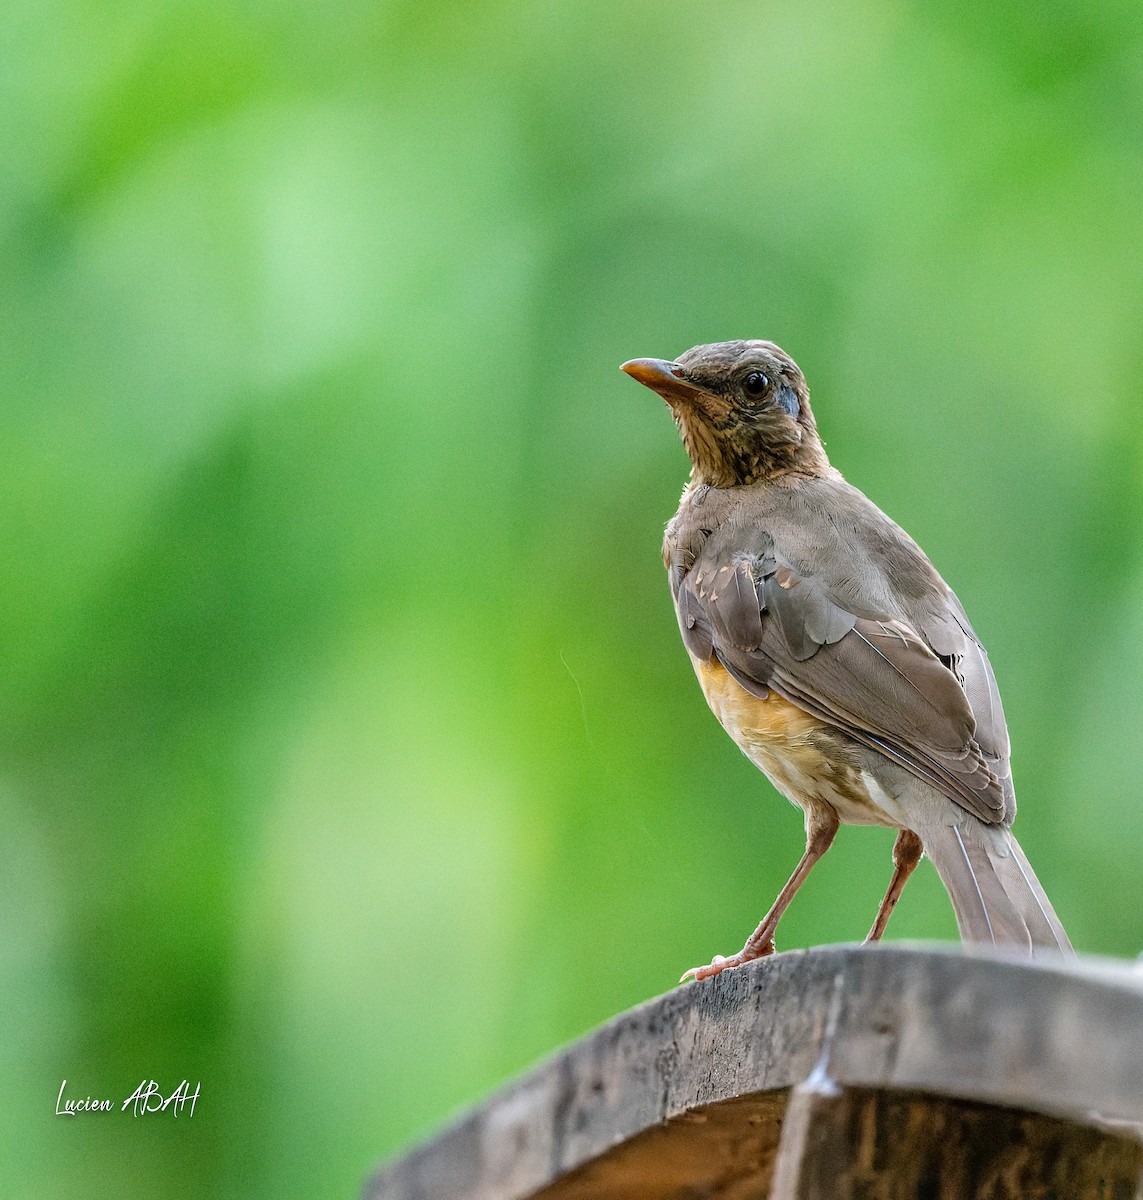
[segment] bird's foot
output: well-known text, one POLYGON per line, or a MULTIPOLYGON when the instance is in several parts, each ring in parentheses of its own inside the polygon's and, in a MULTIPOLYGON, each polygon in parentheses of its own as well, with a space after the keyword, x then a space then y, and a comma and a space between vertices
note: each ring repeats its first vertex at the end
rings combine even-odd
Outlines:
POLYGON ((773 940, 771 939, 757 946, 751 946, 749 942, 740 952, 728 957, 716 955, 708 965, 689 969, 681 977, 679 982, 683 983, 691 979, 698 981, 712 977, 726 970, 738 967, 756 959, 775 953, 776 948, 773 940))

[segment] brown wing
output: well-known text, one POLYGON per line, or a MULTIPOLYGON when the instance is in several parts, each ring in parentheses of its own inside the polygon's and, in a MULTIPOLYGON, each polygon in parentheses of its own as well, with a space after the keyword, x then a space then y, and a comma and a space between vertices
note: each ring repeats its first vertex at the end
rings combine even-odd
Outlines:
POLYGON ((672 565, 671 578, 681 630, 688 648, 700 659, 714 654, 745 689, 762 696, 768 688, 896 761, 986 823, 1009 821, 1015 809, 1008 769, 1007 733, 991 668, 955 597, 921 558, 945 594, 941 605, 916 603, 917 622, 853 602, 841 603, 837 589, 782 560, 767 535, 753 531, 753 552, 731 551, 725 543, 742 540, 741 529, 733 539, 716 537, 672 565))

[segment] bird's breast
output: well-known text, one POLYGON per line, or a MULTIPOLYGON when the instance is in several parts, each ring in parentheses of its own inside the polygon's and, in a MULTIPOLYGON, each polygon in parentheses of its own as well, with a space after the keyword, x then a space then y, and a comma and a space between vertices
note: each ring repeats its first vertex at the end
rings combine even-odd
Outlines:
POLYGON ((899 823, 872 796, 861 763, 861 748, 854 740, 771 690, 764 700, 745 690, 714 657, 704 662, 691 655, 694 667, 708 704, 719 722, 747 757, 762 770, 780 792, 801 808, 822 803, 832 806, 841 821, 851 824, 895 825, 899 823))

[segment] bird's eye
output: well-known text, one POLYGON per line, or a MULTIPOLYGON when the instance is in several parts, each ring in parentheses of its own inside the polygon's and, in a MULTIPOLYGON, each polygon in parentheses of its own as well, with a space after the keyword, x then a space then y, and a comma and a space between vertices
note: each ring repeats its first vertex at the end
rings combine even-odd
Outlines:
POLYGON ((746 376, 743 382, 744 391, 748 397, 755 398, 759 397, 765 393, 769 385, 769 379, 763 372, 753 371, 746 376))

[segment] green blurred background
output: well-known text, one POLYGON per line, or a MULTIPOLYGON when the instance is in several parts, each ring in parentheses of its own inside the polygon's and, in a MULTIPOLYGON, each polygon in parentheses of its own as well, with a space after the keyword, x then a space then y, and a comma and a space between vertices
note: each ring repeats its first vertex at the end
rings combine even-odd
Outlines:
MULTIPOLYGON (((351 1196, 371 1166, 564 1041, 671 984, 683 968, 739 946, 802 850, 800 818, 737 752, 706 710, 676 632, 658 549, 687 467, 665 407, 616 370, 629 356, 673 356, 696 342, 766 335, 802 362, 835 463, 914 534, 959 592, 992 653, 1013 730, 1022 840, 1080 949, 1129 956, 1143 948, 1137 770, 1143 721, 1143 419, 1143 16, 1136 0, 900 3, 331 3, 10 0, 0 18, 0 427, 2 431, 0 741, 0 1190, 6 1196, 351 1196), (150 1078, 203 1082, 194 1118, 52 1117, 57 1090, 119 1100, 150 1078)), ((783 948, 860 938, 888 878, 890 833, 846 829, 783 923, 783 948)), ((951 910, 926 865, 893 920, 892 937, 953 938, 951 910)))

